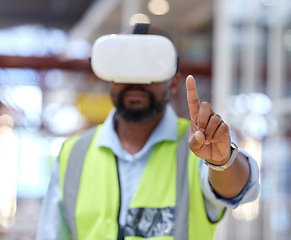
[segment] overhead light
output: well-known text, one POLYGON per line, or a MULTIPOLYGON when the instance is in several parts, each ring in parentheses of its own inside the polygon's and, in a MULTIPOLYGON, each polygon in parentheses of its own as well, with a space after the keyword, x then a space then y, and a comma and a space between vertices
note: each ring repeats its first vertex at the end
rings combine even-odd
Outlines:
POLYGON ((139 13, 137 14, 132 15, 130 19, 129 20, 129 25, 132 26, 136 24, 137 23, 150 23, 150 19, 147 15, 139 13))
POLYGON ((74 59, 86 59, 90 53, 91 47, 90 43, 87 40, 83 39, 76 39, 69 41, 65 49, 66 56, 69 58, 74 59))
POLYGON ((151 13, 157 15, 163 15, 169 12, 170 8, 169 2, 166 0, 150 0, 148 4, 148 8, 151 13))

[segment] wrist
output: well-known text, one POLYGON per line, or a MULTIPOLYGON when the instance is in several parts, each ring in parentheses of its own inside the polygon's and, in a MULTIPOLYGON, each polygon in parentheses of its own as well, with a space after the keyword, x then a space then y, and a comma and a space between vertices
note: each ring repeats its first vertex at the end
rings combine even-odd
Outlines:
POLYGON ((225 160, 221 161, 223 163, 219 165, 217 165, 213 164, 205 160, 204 161, 205 164, 210 168, 216 171, 223 171, 230 167, 232 165, 238 154, 239 153, 238 148, 235 143, 231 143, 230 155, 229 153, 228 156, 225 160))

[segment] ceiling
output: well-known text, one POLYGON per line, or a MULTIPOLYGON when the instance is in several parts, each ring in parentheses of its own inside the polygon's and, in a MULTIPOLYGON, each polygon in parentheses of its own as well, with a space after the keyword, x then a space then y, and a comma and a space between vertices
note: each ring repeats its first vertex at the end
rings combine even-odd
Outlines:
POLYGON ((175 35, 185 31, 196 29, 210 22, 212 18, 212 0, 168 0, 170 6, 170 10, 167 14, 160 16, 151 14, 147 9, 148 0, 56 0, 0 0, 0 28, 7 28, 13 26, 25 24, 41 24, 47 27, 59 28, 69 32, 71 38, 83 38, 90 40, 96 36, 105 34, 118 32, 126 25, 131 14, 139 12, 146 14, 150 17, 152 23, 157 26, 167 29, 175 35))
POLYGON ((69 32, 72 39, 82 37, 90 41, 92 41, 101 35, 111 33, 118 33, 127 26, 129 18, 135 13, 145 13, 150 19, 152 24, 167 30, 175 37, 187 32, 191 32, 209 25, 212 21, 212 0, 197 0, 193 1, 187 0, 168 0, 170 7, 170 11, 164 15, 154 15, 150 13, 147 7, 149 0, 100 0, 94 2, 74 25, 69 32), (139 5, 135 3, 139 1, 139 5))
POLYGON ((93 1, 91 0, 25 0, 0 0, 0 27, 3 28, 24 24, 33 24, 38 23, 48 27, 55 27, 64 29, 68 29, 72 27, 80 18, 93 1))

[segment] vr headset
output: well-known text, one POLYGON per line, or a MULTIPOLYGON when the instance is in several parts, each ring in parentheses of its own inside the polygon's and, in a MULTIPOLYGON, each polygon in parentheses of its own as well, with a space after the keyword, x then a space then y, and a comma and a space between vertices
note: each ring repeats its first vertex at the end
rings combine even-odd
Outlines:
POLYGON ((93 72, 100 78, 107 81, 112 81, 118 83, 138 83, 143 84, 166 81, 172 78, 175 74, 177 70, 177 55, 176 50, 172 42, 166 37, 158 35, 134 34, 113 34, 111 35, 105 35, 97 39, 93 45, 91 59, 91 64, 93 72))

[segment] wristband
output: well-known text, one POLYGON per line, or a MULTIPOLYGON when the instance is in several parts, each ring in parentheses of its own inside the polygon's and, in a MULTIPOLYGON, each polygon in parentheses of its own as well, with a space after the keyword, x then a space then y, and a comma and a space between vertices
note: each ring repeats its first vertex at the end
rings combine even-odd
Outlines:
POLYGON ((232 142, 231 145, 231 155, 229 159, 225 164, 221 165, 215 165, 210 163, 205 160, 204 161, 205 164, 210 168, 216 171, 223 171, 230 167, 233 163, 239 152, 238 149, 237 145, 232 142))

